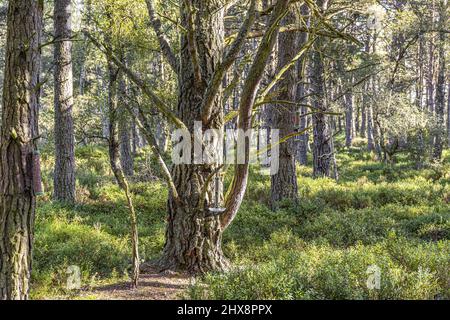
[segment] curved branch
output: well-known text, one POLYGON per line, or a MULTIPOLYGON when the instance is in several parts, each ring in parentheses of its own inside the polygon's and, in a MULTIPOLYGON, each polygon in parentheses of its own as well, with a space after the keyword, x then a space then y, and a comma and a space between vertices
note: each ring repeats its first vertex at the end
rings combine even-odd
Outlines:
MULTIPOLYGON (((276 42, 279 31, 281 21, 287 13, 290 4, 290 0, 278 0, 272 12, 268 29, 264 35, 248 75, 244 83, 243 91, 240 102, 238 127, 240 135, 251 128, 253 120, 253 107, 260 84, 264 74, 265 67, 276 42)), ((234 219, 241 204, 247 187, 249 163, 248 158, 250 146, 247 143, 245 147, 246 157, 245 164, 237 164, 235 170, 234 177, 226 196, 225 203, 226 210, 220 217, 222 229, 226 229, 234 219)))
POLYGON ((110 49, 103 45, 88 32, 86 31, 82 31, 98 49, 105 54, 108 58, 112 62, 127 75, 130 80, 141 89, 143 93, 149 97, 153 102, 155 104, 155 108, 159 110, 163 115, 177 127, 180 128, 185 129, 186 127, 182 120, 177 117, 170 109, 145 83, 142 79, 125 65, 112 53, 110 49))
POLYGON ((179 62, 171 47, 167 38, 161 29, 161 22, 156 16, 154 6, 154 0, 146 0, 147 7, 151 25, 157 36, 158 41, 163 54, 167 60, 173 70, 177 75, 179 72, 179 62))

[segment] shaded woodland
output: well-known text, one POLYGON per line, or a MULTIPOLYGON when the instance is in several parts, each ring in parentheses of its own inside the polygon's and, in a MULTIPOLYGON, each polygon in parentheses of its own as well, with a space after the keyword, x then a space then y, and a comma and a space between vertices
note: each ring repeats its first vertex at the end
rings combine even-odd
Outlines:
POLYGON ((301 0, 53 0, 0 0, 1 123, 0 144, 0 301, 57 298, 104 298, 115 285, 125 283, 130 293, 149 298, 164 298, 140 285, 150 273, 162 276, 174 273, 192 281, 169 298, 206 299, 450 299, 450 140, 449 9, 448 0, 301 0), (212 131, 238 143, 231 148, 218 144, 211 155, 206 152, 213 143, 212 131), (218 160, 223 152, 231 157, 231 163, 218 160), (260 154, 268 154, 270 161, 262 164, 260 154))

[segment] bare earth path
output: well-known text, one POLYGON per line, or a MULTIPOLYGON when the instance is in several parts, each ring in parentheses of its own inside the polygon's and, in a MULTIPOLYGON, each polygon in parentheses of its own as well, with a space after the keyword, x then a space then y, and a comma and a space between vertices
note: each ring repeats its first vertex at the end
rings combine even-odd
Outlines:
POLYGON ((101 287, 95 288, 90 294, 94 295, 96 299, 103 300, 172 300, 181 299, 181 296, 190 283, 190 277, 182 274, 165 272, 161 273, 155 268, 151 266, 142 267, 139 285, 138 289, 134 290, 130 289, 130 285, 129 282, 125 282, 101 287))

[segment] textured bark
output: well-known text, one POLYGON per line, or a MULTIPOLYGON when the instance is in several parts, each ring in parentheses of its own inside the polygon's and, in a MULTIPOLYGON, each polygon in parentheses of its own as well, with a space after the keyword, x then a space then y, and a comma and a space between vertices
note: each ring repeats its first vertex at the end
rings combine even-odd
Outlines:
MULTIPOLYGON (((367 107, 366 98, 364 95, 360 98, 362 98, 361 113, 361 124, 360 131, 359 133, 362 138, 364 138, 366 137, 367 129, 367 107)), ((364 87, 367 88, 367 85, 364 87)))
MULTIPOLYGON (((435 51, 434 36, 431 36, 429 42, 429 56, 427 72, 426 79, 426 84, 427 106, 429 112, 434 113, 434 86, 435 80, 434 82, 435 51)), ((432 27, 434 27, 435 17, 435 1, 433 0, 432 3, 432 22, 431 20, 432 27)))
POLYGON ((140 134, 140 133, 137 127, 136 122, 133 118, 131 123, 132 143, 132 148, 133 156, 136 156, 138 152, 138 151, 142 146, 142 140, 140 134))
MULTIPOLYGON (((202 273, 213 270, 225 270, 229 265, 223 255, 221 247, 222 231, 227 228, 235 216, 245 193, 248 174, 248 163, 236 165, 234 178, 225 202, 226 211, 219 216, 210 215, 208 208, 212 206, 214 189, 208 181, 217 168, 212 165, 192 164, 175 165, 172 170, 172 176, 179 198, 171 192, 169 196, 169 213, 165 247, 160 262, 163 269, 180 269, 195 273, 202 273)), ((189 31, 181 35, 181 61, 179 83, 180 92, 178 110, 178 114, 192 134, 195 121, 203 120, 203 131, 209 128, 223 130, 222 92, 219 86, 214 96, 214 101, 211 105, 207 102, 211 97, 211 93, 208 89, 208 84, 213 84, 217 68, 223 68, 227 63, 222 64, 224 46, 224 8, 219 1, 192 0, 189 4, 196 9, 195 14, 191 15, 185 0, 181 7, 181 23, 189 31)), ((270 25, 270 31, 264 36, 244 84, 241 96, 238 127, 244 131, 252 127, 252 109, 268 58, 276 40, 279 20, 286 10, 290 1, 280 0, 274 8, 270 25)), ((222 183, 219 184, 220 203, 223 203, 222 183)), ((248 144, 246 150, 248 156, 248 144)))
MULTIPOLYGON (((331 133, 326 115, 319 112, 315 112, 312 117, 314 142, 313 151, 313 173, 314 177, 330 177, 330 164, 332 160, 332 148, 331 133)), ((313 106, 315 110, 319 110, 323 112, 327 111, 325 92, 324 67, 323 60, 321 52, 323 48, 323 44, 321 40, 317 40, 313 49, 311 75, 310 74, 311 83, 313 106)), ((322 11, 326 8, 328 1, 324 0, 319 0, 315 2, 322 11)))
MULTIPOLYGON (((168 223, 166 231, 166 242, 160 264, 163 269, 185 270, 192 273, 202 273, 214 270, 223 270, 227 268, 228 264, 222 252, 221 244, 222 240, 222 230, 219 217, 210 214, 208 208, 213 206, 212 202, 214 190, 212 184, 206 182, 217 166, 205 164, 184 164, 172 166, 172 176, 179 198, 170 192, 168 203, 168 223), (203 187, 206 191, 203 202, 203 187)), ((194 131, 194 121, 202 121, 202 99, 206 93, 207 85, 211 80, 222 59, 224 44, 224 9, 214 1, 193 0, 191 4, 197 9, 195 14, 191 15, 185 0, 181 7, 181 22, 186 29, 190 29, 190 34, 181 34, 181 61, 179 81, 179 93, 178 116, 184 123, 192 135, 194 131), (192 58, 192 54, 197 54, 196 60, 192 58), (201 82, 197 81, 201 76, 201 82)), ((215 96, 211 112, 213 116, 209 121, 209 126, 205 130, 209 128, 223 130, 222 94, 219 88, 219 93, 215 96)))
MULTIPOLYGON (((279 0, 274 7, 268 25, 267 29, 257 51, 253 62, 244 83, 240 100, 238 127, 241 130, 239 135, 253 127, 253 107, 256 99, 256 95, 262 80, 267 63, 275 45, 279 31, 279 21, 288 9, 290 1, 286 0, 279 0)), ((223 228, 227 228, 235 217, 244 197, 248 181, 249 165, 248 160, 245 163, 236 165, 233 180, 228 191, 225 201, 226 205, 226 210, 221 217, 221 224, 223 228)), ((249 152, 249 146, 247 143, 245 152, 248 158, 249 152)))
MULTIPOLYGON (((314 141, 313 150, 313 175, 316 177, 330 177, 330 163, 332 159, 332 150, 330 128, 325 114, 316 112, 312 117, 314 141)), ((313 54, 313 65, 311 77, 311 82, 313 94, 313 106, 316 110, 320 110, 326 112, 327 109, 325 101, 324 82, 323 74, 324 70, 323 62, 320 53, 316 51, 313 54)))
POLYGON ((179 62, 177 58, 174 54, 170 46, 169 41, 165 35, 161 27, 162 25, 160 20, 156 17, 154 5, 154 0, 146 0, 150 21, 151 24, 157 36, 158 41, 163 52, 165 57, 175 73, 179 73, 179 62))
POLYGON ((371 105, 367 106, 367 131, 368 147, 368 151, 370 152, 375 150, 374 135, 374 130, 373 113, 373 109, 371 105))
MULTIPOLYGON (((445 122, 444 118, 445 110, 445 80, 446 72, 445 45, 446 35, 443 31, 439 33, 439 49, 438 72, 438 77, 436 87, 435 109, 437 125, 436 133, 434 139, 433 158, 437 160, 442 158, 445 135, 445 122)), ((439 25, 440 30, 443 30, 448 24, 446 12, 447 8, 443 3, 440 4, 439 25)))
POLYGON ((119 120, 119 126, 120 148, 120 157, 121 165, 126 176, 133 176, 134 172, 134 164, 130 132, 130 123, 129 118, 125 116, 121 116, 119 120))
MULTIPOLYGON (((309 138, 310 136, 309 132, 306 132, 300 136, 298 142, 298 161, 300 165, 306 166, 308 161, 309 138)), ((301 114, 299 130, 301 132, 305 130, 308 127, 309 123, 309 116, 305 115, 309 112, 308 111, 307 107, 303 106, 302 106, 300 110, 300 116, 301 114)))
MULTIPOLYGON (((298 191, 295 160, 295 139, 290 139, 279 146, 279 169, 277 173, 271 177, 271 205, 272 209, 276 209, 278 203, 285 199, 298 201, 298 191)), ((298 106, 279 104, 272 107, 272 128, 280 130, 280 137, 282 138, 291 135, 295 132, 295 120, 298 106)), ((280 70, 292 61, 297 54, 298 44, 298 37, 296 33, 283 33, 279 35, 278 44, 278 64, 277 69, 280 70)), ((297 75, 295 67, 291 67, 284 75, 283 79, 280 80, 276 88, 277 94, 276 100, 281 101, 295 101, 297 85, 297 75)), ((298 7, 292 6, 287 15, 283 20, 283 24, 286 25, 298 22, 298 7)))
POLYGON ((424 80, 424 62, 425 64, 424 57, 425 53, 424 42, 424 37, 422 34, 419 38, 418 50, 416 59, 417 59, 419 73, 416 85, 416 103, 419 110, 423 110, 423 102, 424 80))
POLYGON ((448 84, 447 95, 447 144, 449 148, 450 146, 450 80, 448 84))
MULTIPOLYGON (((297 90, 297 94, 296 98, 297 102, 303 104, 300 108, 299 132, 304 131, 308 126, 308 121, 309 117, 306 115, 309 111, 306 106, 307 102, 304 97, 306 94, 306 74, 305 76, 306 57, 299 60, 297 68, 298 81, 297 90)), ((309 141, 309 131, 301 135, 298 139, 297 152, 298 152, 297 157, 300 165, 306 165, 307 161, 309 141)), ((299 47, 305 44, 308 40, 308 33, 304 32, 299 35, 299 47)), ((309 7, 306 5, 301 5, 301 14, 306 17, 309 13, 309 7)))
MULTIPOLYGON (((82 95, 84 94, 86 81, 87 72, 86 71, 86 62, 88 54, 89 49, 89 45, 88 38, 83 33, 83 41, 82 54, 80 63, 79 86, 79 94, 82 95)), ((91 24, 92 6, 92 0, 86 0, 84 4, 85 15, 86 19, 81 23, 85 26, 89 26, 91 24)))
POLYGON ((40 47, 43 9, 41 1, 29 0, 9 1, 8 16, 6 58, 3 97, 2 123, 0 141, 0 300, 20 300, 27 299, 29 294, 29 281, 31 270, 35 207, 36 197, 32 189, 31 166, 31 153, 36 150, 35 140, 38 136, 39 77, 41 58, 40 47))
MULTIPOLYGON (((349 93, 346 93, 344 98, 345 106, 345 123, 346 123, 345 127, 346 145, 348 148, 352 146, 353 139, 354 133, 355 128, 354 127, 353 96, 352 92, 347 92, 349 93)), ((348 85, 352 85, 351 83, 348 85)))
POLYGON ((72 115, 73 101, 72 49, 72 43, 71 39, 72 33, 71 29, 72 11, 72 7, 71 0, 55 0, 54 12, 55 45, 54 58, 55 65, 54 78, 54 91, 55 121, 54 125, 55 135, 55 160, 54 183, 54 198, 60 201, 75 202, 75 166, 74 143, 74 128, 72 115))
POLYGON ((117 121, 118 123, 118 130, 120 149, 120 159, 121 167, 124 173, 128 177, 133 176, 134 172, 134 162, 131 141, 131 136, 130 119, 127 113, 124 105, 125 101, 126 85, 125 81, 122 76, 119 81, 119 91, 118 93, 120 97, 119 100, 118 113, 119 113, 117 121))

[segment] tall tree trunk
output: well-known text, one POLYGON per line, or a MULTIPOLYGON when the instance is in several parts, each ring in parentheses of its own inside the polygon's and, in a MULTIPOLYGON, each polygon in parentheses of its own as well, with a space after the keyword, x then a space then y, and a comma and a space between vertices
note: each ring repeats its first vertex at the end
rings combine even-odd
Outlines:
POLYGON ((121 80, 121 73, 110 61, 108 64, 109 79, 108 84, 108 92, 109 132, 109 153, 110 165, 119 187, 124 191, 127 201, 130 217, 132 249, 132 287, 136 288, 138 284, 140 266, 138 244, 138 236, 137 219, 128 182, 121 165, 120 156, 120 146, 118 130, 118 120, 120 116, 119 113, 124 113, 126 110, 119 110, 118 93, 118 87, 121 80))
MULTIPOLYGON (((313 152, 313 173, 314 177, 330 177, 330 165, 332 158, 331 134, 327 117, 324 113, 315 112, 312 117, 314 141, 313 152)), ((323 59, 321 51, 324 43, 320 40, 315 43, 312 56, 312 68, 310 77, 311 81, 313 106, 315 110, 319 110, 323 112, 327 111, 324 76, 324 68, 323 59)), ((328 1, 320 0, 315 3, 323 10, 327 5, 328 1)))
MULTIPOLYGON (((306 86, 305 82, 306 78, 305 72, 307 58, 303 58, 298 61, 297 70, 298 79, 297 92, 296 98, 297 102, 303 104, 300 108, 299 131, 302 132, 306 130, 308 126, 308 115, 307 117, 308 110, 306 106, 307 103, 304 97, 306 94, 306 86)), ((307 163, 308 150, 309 138, 309 132, 306 132, 298 138, 298 160, 301 165, 306 165, 307 163)), ((308 33, 304 32, 299 35, 299 42, 298 47, 303 46, 307 42, 308 38, 308 33)), ((309 7, 306 5, 301 5, 301 13, 303 16, 307 16, 309 12, 309 7)))
MULTIPOLYGON (((174 165, 172 169, 172 176, 179 198, 170 192, 168 203, 169 216, 166 232, 166 242, 160 262, 162 269, 177 269, 195 273, 202 273, 213 270, 225 270, 228 265, 221 248, 222 236, 222 230, 219 216, 210 214, 209 208, 213 207, 214 187, 208 180, 217 168, 215 164, 201 164, 194 160, 196 155, 192 154, 193 163, 174 165)), ((181 65, 179 79, 179 94, 178 115, 187 127, 190 133, 194 135, 194 122, 202 120, 202 111, 200 106, 208 84, 222 59, 224 45, 224 26, 223 21, 225 13, 223 7, 217 7, 214 1, 194 0, 190 4, 198 11, 194 14, 185 0, 181 6, 181 23, 189 32, 181 34, 181 65)), ((202 130, 213 129, 223 131, 222 89, 215 97, 211 114, 214 115, 207 127, 203 125, 202 130)), ((220 202, 223 202, 222 189, 222 182, 219 186, 220 202)))
POLYGON ((132 119, 131 124, 132 143, 132 149, 133 157, 137 155, 138 151, 141 147, 141 139, 139 131, 137 127, 136 122, 134 119, 132 119))
POLYGON ((416 103, 419 110, 423 110, 423 101, 424 79, 424 57, 425 53, 424 42, 424 37, 425 36, 421 35, 419 37, 419 41, 417 57, 419 74, 416 85, 416 103))
MULTIPOLYGON (((82 95, 84 94, 86 79, 87 72, 86 71, 86 57, 88 56, 89 44, 88 40, 86 36, 87 35, 83 35, 83 39, 82 54, 80 64, 79 87, 79 94, 82 95)), ((83 4, 84 9, 85 13, 85 21, 82 22, 84 26, 89 26, 91 22, 92 0, 86 0, 83 4)))
POLYGON ((126 88, 126 84, 125 80, 122 76, 119 81, 119 94, 119 111, 120 115, 119 115, 117 120, 118 124, 118 130, 120 146, 120 161, 122 169, 125 175, 129 177, 133 176, 134 172, 134 163, 131 143, 130 130, 130 119, 126 110, 124 106, 125 100, 126 88))
MULTIPOLYGON (((349 148, 352 146, 354 131, 355 130, 354 125, 353 94, 350 90, 349 92, 345 94, 344 98, 345 106, 345 116, 346 124, 345 129, 346 143, 346 147, 349 148)), ((351 82, 350 85, 352 85, 351 82)))
POLYGON ((448 146, 450 149, 450 80, 448 84, 447 95, 447 140, 448 146))
MULTIPOLYGON (((298 201, 298 191, 295 160, 295 140, 292 138, 279 145, 279 169, 277 173, 271 176, 271 205, 272 209, 276 209, 278 203, 285 199, 298 201)), ((293 134, 295 131, 295 120, 297 113, 297 105, 292 105, 279 104, 272 107, 272 129, 276 129, 280 130, 280 137, 283 138, 293 134)), ((298 36, 294 33, 288 32, 279 34, 278 45, 278 64, 277 69, 280 70, 292 61, 297 54, 298 44, 298 36)), ((296 95, 297 74, 295 68, 291 67, 284 75, 283 79, 279 81, 277 88, 277 96, 276 100, 294 102, 296 95)), ((298 7, 292 6, 289 12, 283 21, 284 25, 294 24, 298 22, 298 7)))
POLYGON ((123 169, 126 176, 130 177, 134 175, 134 164, 130 132, 130 121, 126 114, 122 114, 122 115, 119 119, 119 126, 120 148, 120 157, 121 165, 123 169))
POLYGON ((336 151, 334 143, 334 132, 335 131, 331 130, 331 145, 332 155, 333 173, 333 178, 337 181, 339 181, 339 171, 337 163, 336 151))
POLYGON ((445 133, 445 79, 446 74, 445 45, 446 36, 444 29, 448 24, 446 10, 447 12, 447 1, 440 1, 439 10, 439 30, 440 28, 439 37, 439 45, 438 76, 436 88, 435 113, 436 113, 437 127, 434 142, 433 158, 437 160, 442 158, 442 154, 444 145, 445 133))
POLYGON ((375 150, 374 135, 374 130, 373 111, 373 107, 370 105, 368 105, 367 108, 367 131, 368 147, 368 151, 370 152, 375 150))
POLYGON ((54 89, 55 121, 54 125, 55 135, 55 161, 54 184, 54 198, 60 201, 75 202, 75 169, 74 140, 74 128, 72 115, 73 101, 72 51, 71 29, 72 21, 72 0, 56 0, 54 8, 55 49, 54 54, 55 67, 54 76, 54 89))
POLYGON ((37 149, 35 142, 38 134, 39 78, 41 59, 40 53, 43 11, 42 1, 34 0, 9 0, 7 34, 6 59, 3 92, 3 100, 2 121, 0 141, 0 300, 23 300, 29 297, 29 282, 31 270, 36 196, 32 186, 31 172, 32 168, 32 155, 37 149))
MULTIPOLYGON (((313 154, 313 173, 315 177, 326 177, 330 176, 330 162, 332 158, 331 138, 329 124, 327 120, 327 116, 322 113, 316 112, 312 115, 313 133, 314 137, 313 154)), ((321 53, 317 51, 318 47, 313 54, 313 64, 311 78, 311 83, 313 94, 312 98, 313 102, 312 104, 315 110, 319 110, 325 113, 327 109, 325 101, 324 76, 324 68, 321 53)))
MULTIPOLYGON (((435 80, 434 82, 435 51, 434 36, 432 33, 429 42, 429 56, 427 72, 426 80, 427 86, 426 92, 427 94, 427 105, 429 112, 434 113, 435 102, 434 99, 434 86, 435 80)), ((433 28, 435 24, 435 0, 433 0, 432 3, 432 20, 431 22, 433 28)))
MULTIPOLYGON (((299 137, 298 146, 298 160, 300 164, 304 166, 307 165, 308 152, 309 138, 309 132, 305 132, 299 137)), ((300 118, 299 123, 300 121, 299 131, 301 132, 305 131, 308 127, 308 121, 309 117, 307 116, 308 110, 306 106, 302 106, 300 109, 300 118)), ((297 93, 303 93, 305 92, 303 84, 298 85, 303 88, 297 91, 297 93)), ((302 102, 305 103, 305 101, 302 102)))

